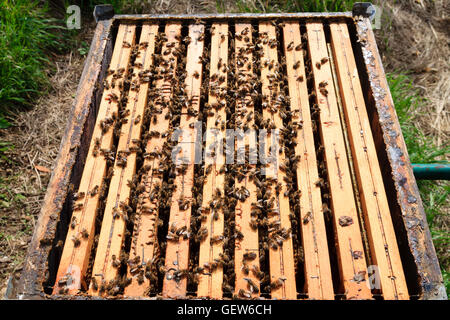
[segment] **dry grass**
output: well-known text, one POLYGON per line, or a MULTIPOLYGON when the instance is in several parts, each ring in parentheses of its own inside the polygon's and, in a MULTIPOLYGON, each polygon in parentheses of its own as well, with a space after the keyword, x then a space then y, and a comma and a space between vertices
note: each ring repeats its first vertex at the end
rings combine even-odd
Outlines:
POLYGON ((449 143, 450 133, 450 70, 449 59, 450 55, 449 38, 450 33, 449 24, 450 2, 444 0, 438 1, 404 0, 402 1, 382 1, 378 4, 383 8, 383 28, 376 32, 378 45, 383 58, 384 66, 387 72, 398 71, 407 72, 412 80, 415 87, 419 89, 421 94, 426 100, 415 112, 418 126, 425 135, 431 136, 438 147, 449 143))
MULTIPOLYGON (((11 143, 14 147, 5 153, 8 160, 0 159, 0 194, 4 196, 0 201, 0 290, 6 288, 6 282, 11 273, 19 275, 25 257, 27 245, 30 240, 45 192, 59 149, 60 142, 66 126, 68 117, 84 63, 84 58, 77 53, 71 52, 64 55, 51 57, 54 68, 50 77, 50 88, 48 93, 37 100, 34 107, 29 111, 19 113, 12 122, 13 126, 6 131, 0 131, 0 140, 11 143)), ((92 36, 93 26, 87 28, 86 38, 90 40, 92 36)))
MULTIPOLYGON (((12 272, 19 276, 23 261, 50 175, 50 173, 39 171, 36 166, 52 169, 58 152, 60 141, 65 129, 67 120, 84 62, 84 58, 73 52, 65 55, 53 57, 55 71, 50 79, 51 87, 50 92, 38 100, 32 110, 19 114, 14 121, 15 126, 0 134, 0 141, 11 142, 15 147, 6 154, 11 161, 0 160, 0 194, 6 195, 5 199, 0 198, 0 290, 5 289, 8 277, 12 272)), ((420 89, 425 101, 415 112, 416 123, 424 133, 432 137, 436 144, 444 145, 449 143, 449 114, 450 74, 448 61, 449 53, 449 40, 448 19, 449 5, 444 1, 391 1, 382 1, 385 14, 383 28, 376 32, 386 71, 409 71, 415 87, 420 89)), ((186 13, 233 12, 237 10, 235 2, 227 0, 215 1, 185 1, 158 0, 145 2, 144 13, 186 13)), ((447 233, 450 228, 449 224, 450 205, 448 201, 437 221, 437 229, 447 233)), ((90 24, 82 31, 87 32, 85 39, 90 44, 93 28, 90 24)), ((447 251, 445 247, 438 250, 447 251)))

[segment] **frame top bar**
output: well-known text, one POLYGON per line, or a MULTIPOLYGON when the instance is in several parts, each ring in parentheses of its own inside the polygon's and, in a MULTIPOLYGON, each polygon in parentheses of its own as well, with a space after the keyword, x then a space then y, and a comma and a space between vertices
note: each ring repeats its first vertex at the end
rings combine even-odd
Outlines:
POLYGON ((182 14, 178 15, 166 14, 143 14, 139 15, 131 14, 123 14, 115 15, 113 19, 121 20, 166 19, 180 19, 184 20, 197 19, 269 19, 284 18, 282 19, 291 18, 353 18, 352 12, 299 12, 297 13, 267 13, 263 14, 257 13, 235 13, 213 14, 182 14))

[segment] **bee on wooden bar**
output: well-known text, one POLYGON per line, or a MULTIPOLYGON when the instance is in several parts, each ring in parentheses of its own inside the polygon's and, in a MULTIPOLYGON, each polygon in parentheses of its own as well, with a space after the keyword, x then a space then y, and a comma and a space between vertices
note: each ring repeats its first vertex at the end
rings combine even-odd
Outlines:
POLYGON ((82 237, 85 239, 87 239, 89 236, 89 234, 86 229, 83 229, 81 233, 82 237))
POLYGON ((288 50, 286 51, 291 51, 292 50, 294 46, 294 42, 292 40, 288 45, 286 49, 288 50))
POLYGON ((252 252, 246 252, 248 253, 244 253, 243 258, 245 260, 251 261, 255 259, 256 259, 257 255, 256 253, 252 252))
POLYGON ((83 199, 85 195, 85 193, 83 192, 77 192, 79 193, 75 193, 73 196, 73 198, 76 202, 76 200, 83 199))
POLYGON ((99 188, 99 187, 97 184, 89 193, 91 197, 95 197, 93 196, 97 195, 99 188))
POLYGON ((284 282, 287 279, 283 277, 278 278, 277 280, 270 283, 270 288, 273 290, 275 290, 283 286, 284 282))
POLYGON ((312 213, 309 211, 304 217, 302 221, 304 225, 305 224, 306 225, 312 218, 312 213))
POLYGON ((79 247, 81 243, 79 238, 74 235, 75 236, 72 236, 71 240, 73 241, 74 245, 75 248, 79 247))
POLYGON ((196 237, 199 242, 201 242, 205 240, 208 235, 208 229, 205 227, 201 227, 198 232, 196 237))
POLYGON ((139 45, 139 49, 146 49, 148 47, 149 43, 147 42, 141 42, 139 45))
POLYGON ((295 70, 299 68, 301 63, 301 61, 299 60, 293 65, 293 69, 295 70))
POLYGON ((107 101, 112 102, 110 101, 117 102, 119 101, 119 97, 114 93, 109 93, 106 99, 107 101))
POLYGON ((324 214, 331 214, 332 211, 331 210, 326 203, 323 203, 322 206, 322 210, 324 214))
POLYGON ((70 225, 71 229, 75 229, 75 228, 77 224, 77 219, 74 215, 71 220, 71 221, 70 225))
POLYGON ((328 82, 327 81, 323 81, 319 83, 319 88, 325 88, 328 84, 328 82))
POLYGON ((343 227, 348 226, 353 224, 353 219, 351 217, 347 216, 341 216, 339 219, 339 225, 343 227))
POLYGON ((242 279, 246 280, 250 291, 250 293, 259 293, 259 289, 257 285, 254 283, 252 279, 248 278, 244 278, 242 279))
POLYGON ((326 88, 322 87, 319 89, 319 90, 322 95, 326 97, 327 97, 328 93, 328 90, 326 88))
POLYGON ((222 241, 224 238, 224 236, 222 235, 218 235, 216 236, 212 236, 210 239, 210 243, 212 244, 216 244, 222 242, 222 241))
POLYGON ((363 257, 363 252, 361 251, 352 251, 352 255, 353 259, 357 260, 358 259, 359 259, 363 257))
POLYGON ((116 257, 116 255, 112 255, 111 259, 111 263, 114 268, 118 268, 120 265, 120 259, 119 261, 116 257))
POLYGON ((116 207, 114 208, 113 209, 113 219, 118 219, 120 217, 120 213, 118 209, 116 207))
POLYGON ((238 296, 242 298, 246 298, 250 299, 251 297, 251 292, 249 292, 243 289, 239 289, 238 294, 238 296))
POLYGON ((83 207, 83 203, 78 203, 74 205, 73 208, 74 211, 79 210, 81 210, 83 207))

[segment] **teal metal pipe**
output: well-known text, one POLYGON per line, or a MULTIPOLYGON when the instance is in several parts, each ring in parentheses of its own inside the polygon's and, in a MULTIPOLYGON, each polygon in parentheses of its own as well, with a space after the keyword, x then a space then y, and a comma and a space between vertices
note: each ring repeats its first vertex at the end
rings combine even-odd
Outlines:
POLYGON ((450 180, 450 163, 435 163, 429 164, 413 163, 412 165, 415 178, 419 180, 421 179, 426 180, 450 180))

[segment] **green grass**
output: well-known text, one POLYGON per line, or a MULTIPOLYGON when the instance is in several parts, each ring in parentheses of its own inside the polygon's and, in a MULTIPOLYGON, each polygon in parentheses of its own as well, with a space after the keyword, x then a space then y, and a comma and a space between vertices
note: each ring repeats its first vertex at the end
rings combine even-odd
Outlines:
MULTIPOLYGON (((51 70, 51 64, 49 60, 49 52, 57 52, 66 47, 62 39, 62 29, 57 20, 49 18, 46 6, 42 5, 42 1, 16 0, 0 0, 0 133, 11 125, 7 119, 13 118, 16 113, 26 108, 31 107, 38 96, 46 92, 48 81, 47 75, 51 70)), ((0 140, 0 159, 5 163, 12 161, 6 155, 8 150, 12 149, 14 145, 0 140)), ((6 195, 1 191, 0 196, 6 195)), ((1 203, 6 203, 3 198, 1 203)))
MULTIPOLYGON (((450 146, 443 146, 439 148, 433 143, 430 137, 425 136, 415 124, 415 118, 419 116, 415 111, 420 103, 424 102, 417 91, 413 86, 407 75, 399 74, 387 74, 387 79, 389 83, 391 93, 407 147, 411 162, 425 163, 440 162, 443 155, 450 155, 450 146)), ((430 228, 434 244, 440 263, 448 296, 450 296, 450 254, 448 251, 450 244, 450 234, 443 224, 442 220, 446 214, 443 209, 450 197, 450 182, 446 181, 436 182, 437 181, 419 180, 417 182, 430 228)))
MULTIPOLYGON (((32 106, 36 97, 46 92, 48 81, 47 75, 51 70, 51 65, 48 57, 50 52, 59 51, 67 46, 62 40, 63 29, 56 19, 49 18, 46 6, 42 5, 42 1, 16 0, 0 0, 0 130, 9 128, 10 124, 7 118, 13 118, 16 113, 25 108, 32 106)), ((5 151, 13 145, 6 145, 0 139, 0 158, 5 159, 5 151)))
POLYGON ((61 27, 57 26, 56 20, 48 18, 45 7, 41 6, 38 1, 16 0, 0 0, 0 116, 13 112, 25 106, 31 106, 35 96, 41 93, 47 83, 47 70, 49 68, 48 51, 62 49, 59 33, 61 27))
POLYGON ((416 91, 413 86, 407 75, 391 73, 392 74, 387 74, 387 77, 399 120, 408 150, 411 162, 431 163, 440 161, 439 157, 450 153, 450 146, 443 146, 442 149, 437 148, 432 142, 430 138, 424 135, 416 125, 414 119, 421 115, 414 112, 420 104, 425 102, 416 91))
MULTIPOLYGON (((255 0, 238 0, 236 3, 239 12, 261 13, 262 12, 327 12, 350 11, 355 1, 343 0, 328 0, 314 1, 292 0, 284 0, 286 1, 279 0, 273 1, 263 0, 259 1, 255 0)), ((215 3, 218 3, 217 7, 219 8, 223 7, 220 0, 215 3)), ((365 1, 357 1, 360 2, 367 2, 365 1)))
POLYGON ((142 8, 147 1, 139 0, 85 0, 81 0, 82 10, 87 10, 90 12, 92 12, 95 6, 101 4, 110 4, 114 7, 115 13, 142 13, 142 8))

